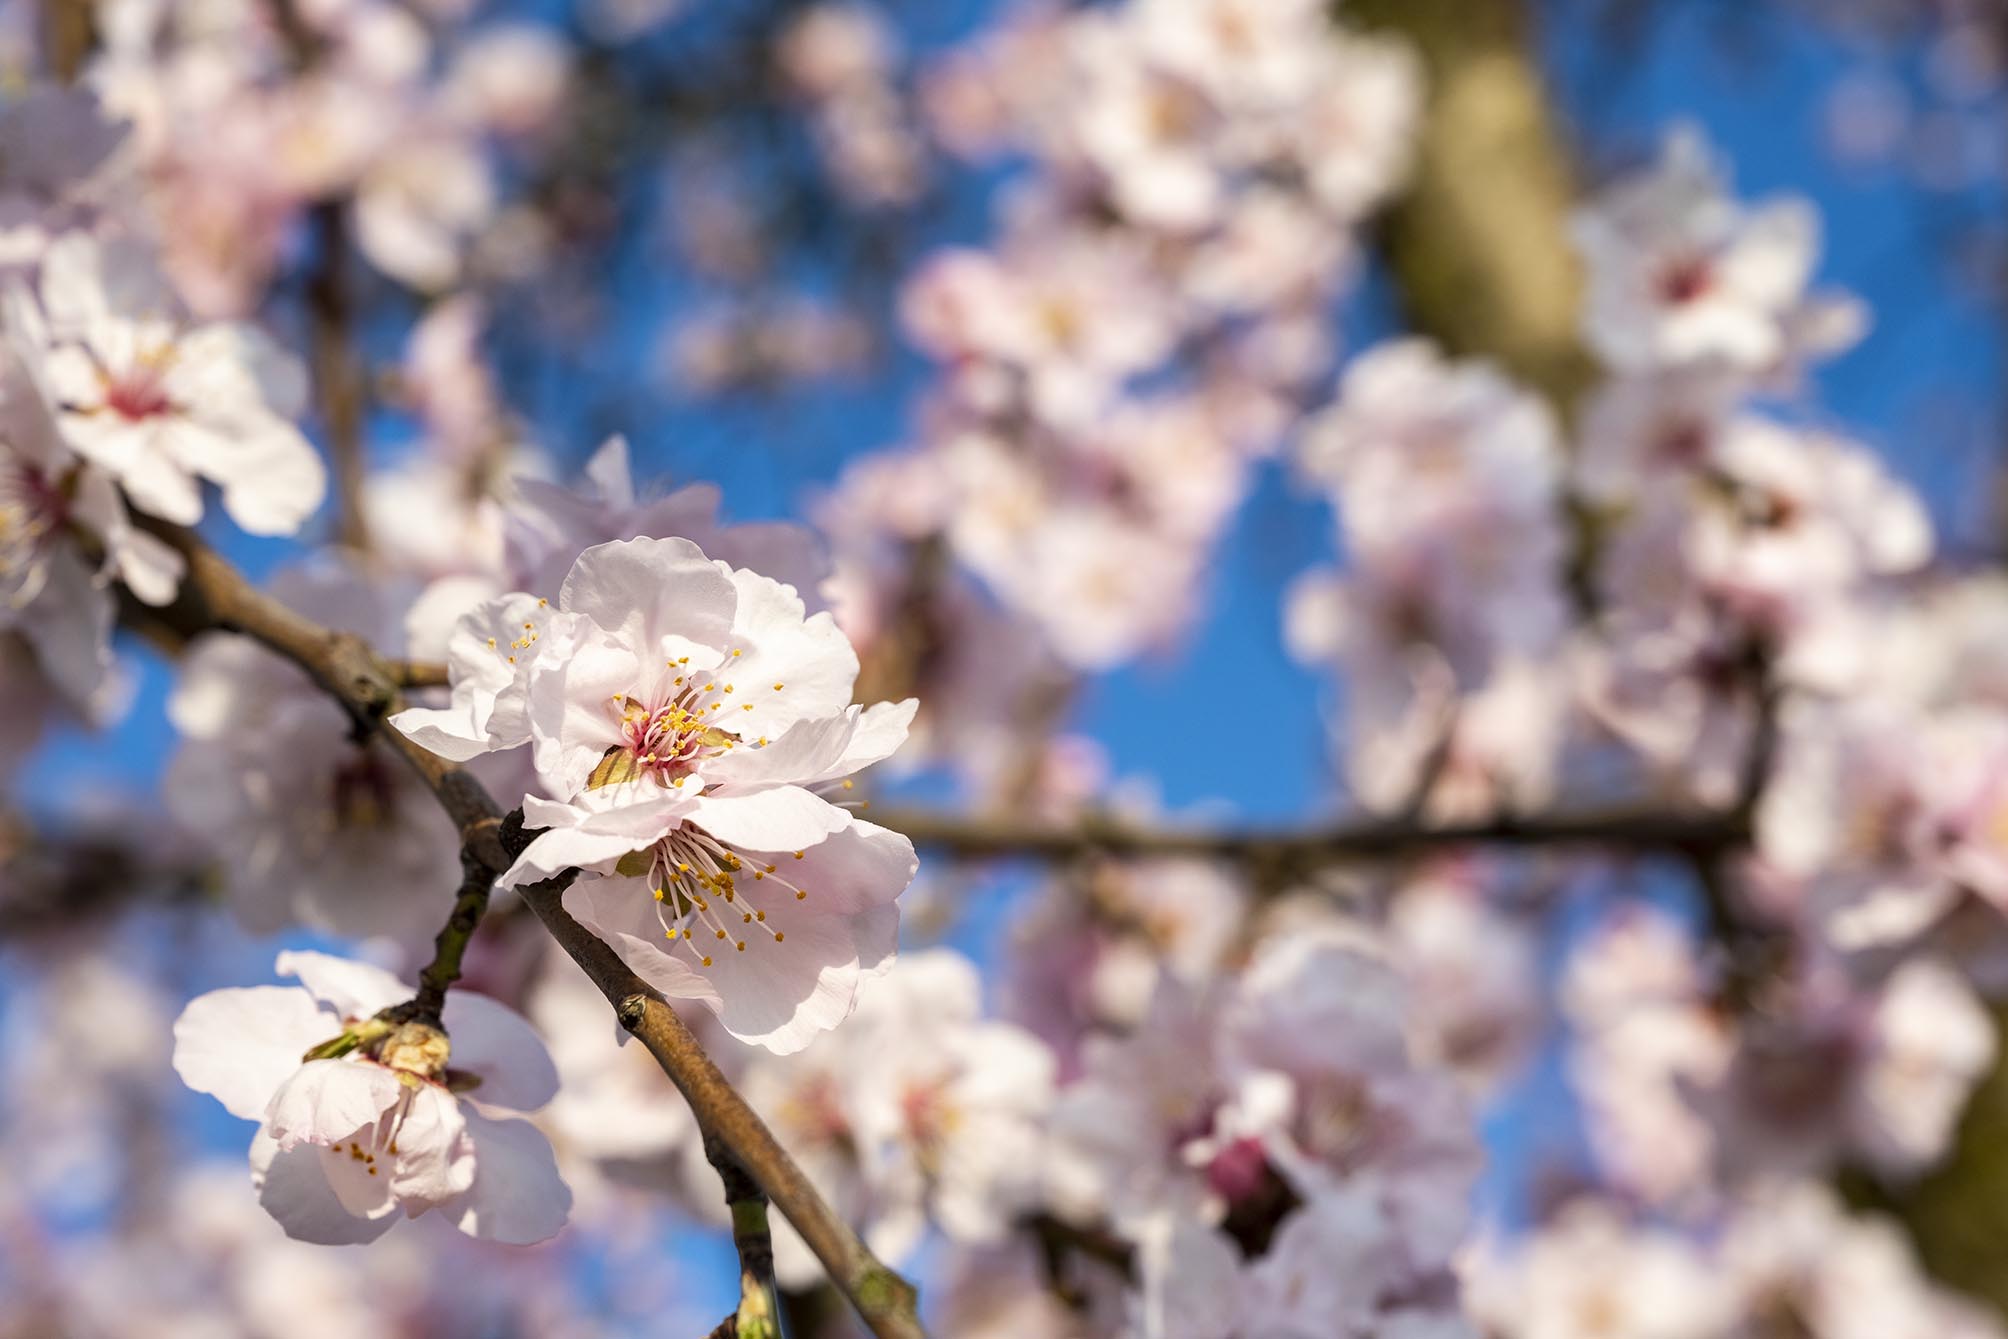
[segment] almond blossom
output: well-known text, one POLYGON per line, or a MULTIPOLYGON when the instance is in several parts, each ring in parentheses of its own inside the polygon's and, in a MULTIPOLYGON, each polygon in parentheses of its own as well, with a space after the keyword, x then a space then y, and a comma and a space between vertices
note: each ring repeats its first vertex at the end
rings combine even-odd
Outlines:
MULTIPOLYGON (((386 936, 408 948, 430 940, 460 880, 459 840, 455 829, 415 773, 377 739, 356 736, 351 719, 301 669, 243 636, 217 632, 196 640, 168 704, 168 715, 185 739, 168 764, 167 805, 181 825, 225 855, 225 895, 243 925, 265 933, 293 923, 356 936, 386 936)), ((289 570, 272 583, 274 596, 308 616, 361 635, 392 654, 400 647, 397 592, 371 582, 350 568, 330 563, 289 570)))
POLYGON ((1798 356, 1831 352, 1855 342, 1864 318, 1853 300, 1808 294, 1818 243, 1818 216, 1804 199, 1779 199, 1748 210, 1725 195, 1720 172, 1699 136, 1690 132, 1671 135, 1653 168, 1615 184, 1577 217, 1574 234, 1589 268, 1584 328, 1596 351, 1616 368, 1630 369, 1717 360, 1753 373, 1777 372, 1798 356))
POLYGON ((572 565, 555 608, 524 594, 492 601, 462 618, 452 648, 455 706, 400 714, 392 722, 422 744, 461 758, 529 743, 544 796, 524 797, 525 819, 543 831, 500 880, 505 888, 581 869, 565 898, 574 915, 606 937, 637 972, 673 998, 700 1000, 736 1035, 781 1052, 794 1051, 850 1013, 861 980, 889 966, 896 942, 897 898, 917 869, 911 844, 824 799, 813 787, 847 787, 849 774, 889 756, 903 740, 916 703, 850 706, 857 657, 828 614, 808 615, 793 587, 708 558, 685 539, 637 539, 591 547, 572 565))
POLYGON ((1416 1065, 1407 1036, 1408 1005, 1401 977, 1358 929, 1327 924, 1273 935, 1233 987, 1202 995, 1162 978, 1150 1013, 1133 1035, 1090 1043, 1083 1077, 1061 1092, 1047 1155, 1048 1200, 1056 1214, 1073 1221, 1106 1221, 1137 1244, 1145 1264, 1140 1333, 1211 1338, 1272 1332, 1238 1327, 1273 1304, 1275 1333, 1374 1334, 1439 1292, 1470 1222, 1467 1200, 1479 1157, 1468 1109, 1445 1072, 1416 1065), (1333 1294, 1304 1295, 1334 1261, 1340 1261, 1333 1294), (1236 1245, 1250 1260, 1245 1280, 1235 1266, 1236 1245))
POLYGON ((291 534, 320 506, 326 475, 318 455, 292 422, 304 408, 305 378, 299 366, 252 325, 191 323, 138 244, 71 233, 52 243, 43 259, 38 308, 22 303, 24 354, 35 361, 53 399, 59 432, 69 447, 116 479, 137 508, 178 524, 192 525, 203 516, 199 478, 218 485, 231 518, 252 534, 291 534))
MULTIPOLYGON (((846 1216, 858 1222, 874 1250, 895 1261, 910 1256, 930 1223, 958 1243, 997 1244, 1038 1201, 1044 1118, 1053 1097, 1053 1060, 1042 1044, 1014 1025, 982 1018, 975 966, 951 950, 933 949, 910 955, 862 991, 856 1013, 842 1029, 793 1056, 749 1052, 741 1080, 749 1101, 774 1123, 814 1180, 846 1216)), ((819 1267, 791 1226, 775 1229, 776 1268, 784 1284, 805 1285, 819 1277, 819 1267)))
POLYGON ((508 1114, 542 1107, 556 1091, 557 1076, 532 1028, 517 1014, 478 995, 455 991, 448 999, 440 1027, 381 1019, 381 1012, 409 998, 411 989, 382 969, 316 953, 285 952, 275 970, 300 979, 300 987, 255 987, 214 991, 192 1001, 175 1024, 175 1068, 188 1085, 217 1097, 234 1116, 260 1122, 250 1153, 254 1186, 264 1207, 295 1238, 332 1245, 375 1240, 403 1215, 439 1210, 466 1234, 512 1243, 541 1241, 563 1226, 570 1201, 546 1140, 528 1122, 508 1114))
POLYGON ((1370 350, 1349 367, 1336 403, 1310 423, 1300 449, 1305 473, 1332 492, 1351 562, 1344 573, 1318 568, 1300 578, 1289 598, 1286 629, 1293 652, 1309 662, 1332 662, 1349 672, 1346 772, 1361 803, 1380 810, 1426 800, 1434 817, 1469 816, 1544 800, 1565 718, 1548 661, 1557 653, 1567 614, 1561 583, 1565 541, 1560 526, 1561 458, 1554 419, 1544 405, 1484 364, 1452 364, 1425 341, 1407 339, 1370 350))

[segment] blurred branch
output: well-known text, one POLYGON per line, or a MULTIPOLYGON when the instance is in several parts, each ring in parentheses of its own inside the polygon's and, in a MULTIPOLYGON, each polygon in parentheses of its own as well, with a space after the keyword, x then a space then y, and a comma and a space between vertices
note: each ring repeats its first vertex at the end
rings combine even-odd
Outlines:
POLYGON ((74 82, 97 40, 93 0, 42 0, 40 11, 41 40, 47 69, 59 82, 74 82))
MULTIPOLYGON (((346 273, 351 251, 342 200, 331 198, 314 206, 311 213, 315 258, 306 280, 310 360, 318 411, 325 431, 335 487, 338 541, 357 552, 368 552, 370 540, 362 502, 366 473, 363 434, 369 388, 353 351, 353 321, 346 273)), ((305 73, 321 60, 326 41, 306 20, 294 0, 272 0, 270 14, 298 72, 305 73)))
POLYGON ((29 822, 24 816, 0 815, 0 941, 74 929, 89 916, 120 913, 145 896, 169 902, 195 900, 209 891, 211 880, 206 862, 191 853, 161 849, 162 844, 135 840, 131 831, 55 832, 29 822))
POLYGON ((368 552, 370 539, 364 507, 366 464, 363 441, 367 388, 353 351, 352 317, 346 275, 350 249, 341 203, 331 200, 315 206, 312 215, 318 255, 307 283, 310 332, 310 356, 319 411, 326 432, 335 483, 338 537, 344 545, 359 552, 368 552))
POLYGON ((1409 189, 1386 216, 1385 243, 1410 322, 1454 353, 1494 359, 1566 412, 1594 371, 1577 335, 1581 277, 1567 228, 1574 195, 1569 157, 1545 96, 1542 75, 1527 51, 1528 14, 1520 0, 1349 0, 1342 11, 1351 20, 1407 38, 1423 58, 1430 91, 1409 189))
POLYGON ((1681 813, 1647 808, 1630 808, 1433 827, 1410 821, 1372 820, 1298 832, 1212 831, 1135 825, 1095 815, 1068 826, 873 808, 872 820, 907 835, 918 846, 931 847, 960 859, 1017 858, 1058 864, 1092 855, 1208 859, 1237 864, 1265 876, 1303 874, 1331 866, 1467 846, 1584 846, 1708 854, 1742 845, 1749 840, 1748 815, 1730 812, 1681 813))
POLYGON ((388 659, 383 662, 386 672, 397 687, 404 690, 431 688, 446 688, 451 686, 449 669, 445 663, 388 659))
MULTIPOLYGON (((685 1097, 703 1129, 709 1130, 795 1228, 879 1339, 922 1339, 913 1286, 877 1260, 810 1183, 801 1169, 715 1065, 668 1003, 633 973, 608 946, 569 916, 561 902, 569 875, 522 888, 520 894, 564 950, 578 963, 614 1007, 622 1025, 638 1038, 685 1097)), ((351 715, 360 730, 373 731, 421 775, 459 830, 466 859, 492 881, 529 842, 518 812, 505 816, 489 793, 464 769, 416 745, 385 722, 400 703, 393 669, 360 637, 318 626, 255 589, 238 570, 189 531, 157 526, 157 531, 180 551, 188 567, 179 596, 147 625, 186 640, 212 629, 242 633, 298 665, 351 715)))

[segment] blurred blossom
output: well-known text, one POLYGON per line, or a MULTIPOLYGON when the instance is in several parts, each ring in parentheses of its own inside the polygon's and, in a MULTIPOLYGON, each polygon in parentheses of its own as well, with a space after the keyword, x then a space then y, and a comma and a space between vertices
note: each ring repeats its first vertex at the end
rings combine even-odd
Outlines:
MULTIPOLYGON (((247 928, 263 934, 292 924, 359 936, 385 935, 412 951, 428 940, 460 879, 459 842, 453 824, 428 798, 423 781, 378 740, 357 737, 347 714, 298 668, 246 637, 218 632, 198 640, 167 708, 183 739, 168 766, 167 804, 179 823, 224 855, 229 904, 247 928)), ((399 593, 334 564, 283 573, 273 593, 304 615, 361 636, 394 654, 401 644, 399 593)))
POLYGON ((1613 185, 1578 216, 1574 230, 1589 272, 1584 331, 1596 352, 1620 370, 1715 359, 1752 373, 1786 365, 1799 355, 1804 331, 1825 332, 1820 310, 1840 300, 1807 292, 1819 242, 1819 219, 1805 200, 1778 199, 1747 210, 1725 196, 1720 169, 1699 136, 1685 131, 1669 137, 1657 166, 1613 185))
POLYGON ((530 136, 551 127, 567 93, 569 56, 562 41, 553 31, 530 25, 498 25, 475 32, 458 47, 442 93, 446 105, 458 116, 489 131, 508 136, 530 136))
POLYGON ((1346 772, 1361 803, 1381 810, 1421 800, 1444 818, 1536 805, 1547 796, 1565 718, 1554 672, 1542 664, 1557 653, 1566 615, 1561 582, 1564 541, 1556 507, 1562 467, 1556 425, 1545 405, 1484 364, 1453 365, 1421 340, 1378 347, 1353 362, 1335 405, 1308 423, 1299 449, 1303 468, 1337 504, 1350 561, 1344 574, 1319 569, 1300 578, 1290 597, 1287 628, 1292 648, 1303 660, 1335 664, 1349 674, 1346 772))
POLYGON ((1828 93, 1824 111, 1827 140, 1843 159, 1872 164, 1885 163, 1902 147, 1911 124, 1912 106, 1901 84, 1889 76, 1867 71, 1838 81, 1828 93))

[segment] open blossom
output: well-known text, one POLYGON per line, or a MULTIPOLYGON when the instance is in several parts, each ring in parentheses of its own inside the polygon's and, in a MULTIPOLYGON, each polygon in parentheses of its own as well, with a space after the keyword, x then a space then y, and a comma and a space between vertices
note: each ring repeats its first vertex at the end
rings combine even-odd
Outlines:
POLYGON ((521 1017, 484 997, 458 991, 449 996, 440 1026, 378 1021, 378 1013, 411 997, 411 988, 382 970, 319 953, 280 953, 276 969, 302 985, 218 990, 193 1000, 175 1024, 175 1068, 188 1085, 217 1097, 233 1115, 261 1123, 249 1155, 260 1201, 293 1237, 326 1244, 366 1242, 388 1230, 401 1209, 408 1218, 436 1208, 468 1235, 521 1244, 545 1239, 562 1227, 571 1201, 545 1138, 527 1122, 502 1112, 535 1110, 554 1096, 558 1078, 535 1033, 521 1017))
POLYGON ((1465 817, 1545 799, 1564 720, 1551 666, 1568 617, 1561 581, 1565 549, 1560 523, 1561 454, 1555 422, 1544 404, 1484 363, 1451 363, 1426 341, 1405 339, 1370 350, 1349 367, 1337 403, 1311 423, 1300 449, 1304 472, 1333 493, 1351 563, 1343 575, 1322 569, 1304 575, 1290 596, 1288 634, 1294 653, 1308 661, 1335 661, 1348 675, 1347 772, 1359 799, 1377 809, 1427 799, 1433 818, 1465 817), (1427 797, 1414 794, 1439 756, 1446 763, 1427 797))
POLYGON ((1504 1339, 1716 1339, 1735 1332, 1738 1300, 1730 1282, 1712 1269, 1700 1246, 1669 1230, 1636 1226, 1624 1220, 1616 1209, 1598 1200, 1574 1201, 1522 1243, 1486 1251, 1471 1262, 1466 1296, 1473 1314, 1504 1339))
MULTIPOLYGON (((741 1081, 749 1101, 768 1119, 841 1214, 858 1223, 875 1251, 894 1261, 911 1254, 930 1222, 956 1242, 994 1244, 1006 1238, 1018 1216, 1036 1208, 1043 1120, 1053 1096, 1053 1061, 1044 1047, 1020 1028, 981 1017, 980 982, 973 964, 950 950, 934 949, 909 956, 863 991, 851 1022, 797 1055, 749 1054, 741 1081)), ((791 1227, 775 1225, 776 1267, 785 1283, 806 1284, 819 1276, 819 1267, 791 1227)))
POLYGON ((1814 1339, 1999 1339, 2003 1326, 1993 1314, 1935 1285, 1916 1260, 1915 1249, 1895 1222, 1847 1213, 1830 1187, 1818 1182, 1787 1182, 1767 1188, 1738 1206, 1716 1250, 1719 1272, 1731 1279, 1743 1311, 1757 1325, 1780 1320, 1814 1339))
POLYGON ((849 1015, 860 980, 888 966, 896 944, 897 898, 917 869, 911 843, 822 798, 812 787, 847 784, 848 775, 891 754, 903 740, 916 703, 850 706, 857 657, 827 612, 809 617, 792 586, 709 559, 688 540, 640 539, 594 546, 571 567, 555 609, 528 595, 502 596, 463 617, 451 648, 454 706, 401 713, 393 722, 425 746, 462 758, 528 743, 546 796, 524 798, 528 824, 546 829, 503 876, 504 887, 584 870, 565 897, 574 914, 609 940, 636 971, 673 998, 700 1000, 735 1036, 789 1052, 849 1015))
POLYGON ((1968 707, 1927 714, 1878 697, 1841 702, 1794 701, 1782 712, 1777 775, 1758 807, 1757 845, 1769 869, 1781 876, 1767 892, 1768 901, 1845 950, 1907 943, 1946 914, 1964 893, 1977 894, 1998 909, 2008 901, 2008 728, 1993 710, 1968 707))
POLYGON ((1192 1220, 1158 1219, 1149 1224, 1139 1244, 1140 1290, 1133 1302, 1129 1334, 1135 1339, 1476 1339, 1476 1333, 1449 1303, 1386 1306, 1389 1281, 1402 1273, 1384 1208, 1362 1191, 1321 1192, 1286 1218, 1264 1254, 1248 1261, 1229 1237, 1192 1220))
POLYGON ((1075 1221, 1106 1221, 1150 1254, 1170 1248, 1175 1258, 1161 1281, 1146 1267, 1142 1333, 1155 1335, 1376 1334, 1415 1300, 1447 1285, 1450 1261, 1469 1224, 1468 1196, 1479 1162, 1469 1110, 1448 1074, 1415 1065, 1410 1051, 1408 1006, 1400 977, 1351 929, 1329 926, 1279 934, 1262 947, 1241 980, 1204 997, 1164 977, 1150 1013, 1132 1035, 1090 1043, 1084 1076, 1064 1090, 1055 1109, 1046 1161, 1052 1211, 1075 1221), (1274 1304, 1288 1307, 1323 1260, 1342 1260, 1338 1327, 1322 1329, 1306 1312, 1286 1312, 1275 1330, 1235 1328, 1238 1311, 1200 1302, 1176 1256, 1210 1271, 1229 1292, 1275 1286, 1274 1304), (1262 1260, 1248 1279, 1222 1270, 1236 1255, 1229 1237, 1262 1260), (1274 1239, 1252 1234, 1281 1220, 1274 1239))
POLYGON ((626 438, 614 435, 599 448, 585 466, 583 482, 572 489, 539 479, 518 478, 506 514, 506 571, 515 588, 555 597, 577 557, 593 545, 639 537, 677 537, 686 539, 717 560, 757 571, 792 588, 811 610, 820 608, 817 589, 828 567, 812 533, 804 527, 784 522, 724 524, 718 514, 721 494, 713 484, 691 484, 657 496, 635 485, 626 438))
POLYGON ((1569 1077, 1583 1105, 1588 1138, 1599 1169, 1611 1183, 1658 1204, 1706 1194, 1716 1149, 1709 1125, 1689 1099, 1691 1092, 1720 1083, 1733 1059, 1735 1043, 1729 1027, 1710 1005, 1708 979, 1688 938, 1671 916, 1647 903, 1631 903, 1612 913, 1577 945, 1562 978, 1561 1004, 1576 1033, 1568 1060, 1569 1077))
POLYGON ((1991 1020, 1969 985, 1944 961, 1918 955, 1906 961, 1873 989, 1853 988, 1832 973, 1810 973, 1767 1014, 1742 1020, 1735 1059, 1716 1090, 1694 1095, 1720 1146, 1719 1160, 1725 1178, 1739 1183, 1800 1169, 1812 1175, 1843 1161, 1862 1164, 1893 1180, 1914 1176, 1936 1163, 1947 1149, 1970 1092, 1993 1063, 1997 1045, 1991 1020))
POLYGON ((1858 339, 1864 318, 1854 301, 1807 294, 1818 245, 1818 217, 1806 201, 1786 198, 1746 209, 1725 195, 1720 173, 1698 135, 1683 133, 1670 137, 1658 165, 1613 186, 1577 217, 1574 233, 1589 270, 1584 328, 1594 349, 1611 365, 1630 370, 1714 360, 1756 374, 1773 373, 1799 358, 1843 349, 1858 339))
POLYGON ((157 537, 135 528, 110 477, 73 454, 61 439, 46 387, 37 379, 34 360, 20 356, 18 337, 25 319, 19 294, 8 302, 6 338, 0 341, 0 629, 15 629, 33 645, 48 674, 79 706, 92 707, 103 690, 111 663, 110 636, 114 602, 109 582, 118 578, 143 602, 159 605, 172 599, 182 571, 182 558, 157 537), (101 557, 86 556, 85 544, 96 546, 101 557))
POLYGON ((285 534, 297 530, 322 502, 326 473, 317 454, 292 421, 305 405, 305 378, 298 365, 252 325, 191 323, 136 242, 69 233, 52 244, 43 260, 38 306, 18 304, 33 317, 22 341, 54 400, 60 434, 71 449, 115 478, 138 509, 189 526, 202 519, 201 479, 218 484, 230 517, 252 534, 285 534))
MULTIPOLYGON (((414 946, 432 935, 461 876, 456 830, 415 773, 380 741, 357 735, 347 714, 294 664, 238 634, 214 633, 194 643, 167 708, 184 741, 169 763, 165 796, 177 821, 224 853, 227 898, 247 928, 268 932, 294 923, 357 936, 384 935, 414 946)), ((317 566, 284 572, 274 583, 274 595, 310 618, 361 635, 393 655, 400 645, 393 596, 345 567, 317 566)))

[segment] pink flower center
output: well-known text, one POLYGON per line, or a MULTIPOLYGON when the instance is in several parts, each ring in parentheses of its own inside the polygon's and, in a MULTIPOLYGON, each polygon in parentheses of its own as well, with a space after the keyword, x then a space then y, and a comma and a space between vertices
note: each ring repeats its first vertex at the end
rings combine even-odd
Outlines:
POLYGON ((1262 1190, 1271 1174, 1266 1154, 1260 1141, 1251 1137, 1244 1137, 1231 1143, 1217 1153, 1206 1168, 1205 1174, 1208 1187, 1230 1204, 1247 1200, 1262 1190))
POLYGON ((587 780, 589 790, 647 779, 662 787, 680 786, 697 771, 702 760, 728 752, 741 742, 739 736, 720 727, 737 687, 700 674, 678 675, 667 700, 653 703, 630 694, 612 697, 610 709, 623 742, 610 747, 587 780))
POLYGON ((1660 299, 1668 305, 1679 306, 1696 301, 1712 288, 1714 281, 1713 268, 1704 257, 1684 257, 1672 261, 1659 272, 1657 289, 1660 299))
POLYGON ((155 363, 147 362, 121 376, 108 380, 105 386, 105 407, 129 422, 135 422, 170 413, 175 407, 164 385, 164 367, 155 363))

